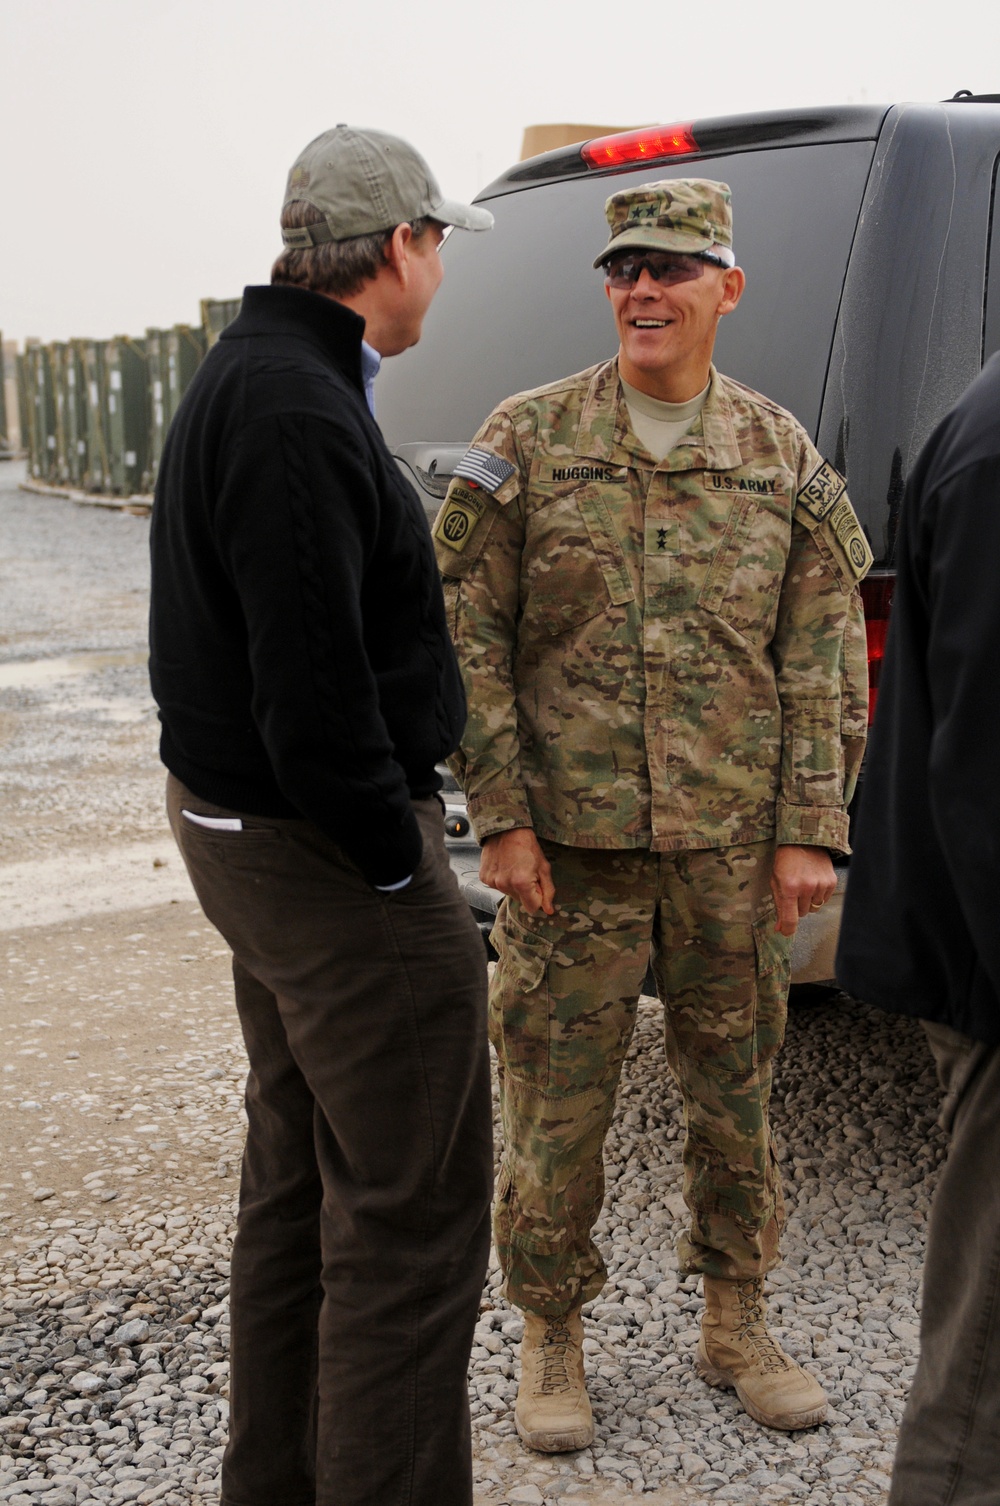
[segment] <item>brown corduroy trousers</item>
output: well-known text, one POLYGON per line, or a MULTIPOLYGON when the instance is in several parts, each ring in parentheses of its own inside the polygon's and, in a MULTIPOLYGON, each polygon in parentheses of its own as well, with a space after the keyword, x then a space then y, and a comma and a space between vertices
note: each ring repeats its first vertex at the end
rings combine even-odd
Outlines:
POLYGON ((379 895, 333 842, 308 822, 244 816, 198 799, 170 775, 167 794, 171 825, 204 912, 232 948, 236 1002, 250 1065, 246 1095, 248 1124, 231 1279, 231 1432, 222 1468, 222 1506, 470 1506, 472 1495, 467 1366, 488 1254, 492 1143, 483 945, 448 866, 438 801, 413 802, 424 838, 424 857, 409 887, 379 895), (210 817, 242 817, 240 831, 205 830, 184 816, 183 810, 210 817))
POLYGON ((951 1145, 932 1204, 923 1285, 920 1357, 900 1431, 888 1506, 996 1506, 1000 1499, 1000 1181, 996 1175, 1000 1152, 1000 1048, 976 1042, 946 1026, 924 1022, 945 1096, 939 1123, 951 1135, 951 1145))

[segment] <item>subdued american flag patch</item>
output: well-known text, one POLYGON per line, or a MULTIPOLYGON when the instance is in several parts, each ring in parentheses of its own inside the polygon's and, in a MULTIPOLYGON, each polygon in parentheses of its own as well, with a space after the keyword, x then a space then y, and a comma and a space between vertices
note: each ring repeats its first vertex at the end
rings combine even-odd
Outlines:
POLYGON ((473 482, 491 493, 495 492, 515 471, 515 465, 489 452, 476 448, 470 448, 455 469, 454 475, 473 482))

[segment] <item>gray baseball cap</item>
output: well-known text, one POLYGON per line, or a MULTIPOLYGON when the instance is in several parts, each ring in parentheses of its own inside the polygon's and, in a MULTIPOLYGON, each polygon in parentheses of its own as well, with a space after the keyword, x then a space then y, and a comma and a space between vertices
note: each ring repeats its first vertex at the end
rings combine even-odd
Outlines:
POLYGON ((427 216, 443 224, 473 231, 489 230, 495 221, 488 210, 445 199, 425 160, 406 141, 383 132, 357 129, 341 124, 317 137, 300 154, 289 173, 284 202, 306 200, 323 214, 326 222, 280 232, 285 246, 300 249, 330 241, 339 241, 388 229, 427 216))

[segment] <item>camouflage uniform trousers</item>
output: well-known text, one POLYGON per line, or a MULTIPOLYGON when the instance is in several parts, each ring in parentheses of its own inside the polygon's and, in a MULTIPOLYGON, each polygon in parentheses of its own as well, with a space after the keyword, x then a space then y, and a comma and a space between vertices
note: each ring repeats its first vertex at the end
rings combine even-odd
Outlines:
POLYGON ((555 916, 529 915, 514 898, 503 901, 492 937, 500 955, 490 993, 490 1032, 498 1057, 505 1146, 494 1217, 495 1240, 508 1299, 522 1310, 556 1314, 599 1295, 608 1271, 591 1235, 604 1197, 603 1149, 650 952, 664 1014, 666 1057, 683 1097, 685 1129, 683 1194, 692 1218, 677 1243, 683 1271, 733 1279, 759 1275, 776 1265, 784 1211, 768 1115, 772 1061, 783 1039, 789 977, 789 941, 775 932, 776 913, 769 886, 774 842, 682 852, 574 848, 542 841, 556 883, 555 916))

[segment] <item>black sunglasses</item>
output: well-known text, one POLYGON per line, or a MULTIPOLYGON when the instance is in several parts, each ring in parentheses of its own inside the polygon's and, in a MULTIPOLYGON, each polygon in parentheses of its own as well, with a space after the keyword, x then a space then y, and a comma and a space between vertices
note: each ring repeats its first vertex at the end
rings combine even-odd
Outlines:
POLYGON ((618 289, 629 289, 635 284, 644 269, 648 271, 651 278, 668 286, 698 278, 703 274, 706 263, 722 267, 728 265, 721 257, 711 252, 683 253, 645 251, 641 252, 623 252, 609 257, 603 265, 605 280, 608 286, 618 289))

